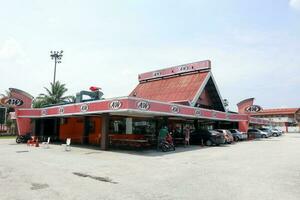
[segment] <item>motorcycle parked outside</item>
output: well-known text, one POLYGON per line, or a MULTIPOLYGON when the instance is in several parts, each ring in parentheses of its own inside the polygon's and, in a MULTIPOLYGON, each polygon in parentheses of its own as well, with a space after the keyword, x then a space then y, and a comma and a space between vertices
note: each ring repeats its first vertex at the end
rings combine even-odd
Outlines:
POLYGON ((175 147, 174 144, 170 143, 165 140, 162 140, 159 145, 159 149, 160 149, 164 152, 171 151, 171 150, 175 151, 175 147))
POLYGON ((29 134, 25 134, 27 135, 18 135, 16 139, 16 143, 20 144, 21 143, 27 143, 27 141, 31 139, 31 135, 29 134))

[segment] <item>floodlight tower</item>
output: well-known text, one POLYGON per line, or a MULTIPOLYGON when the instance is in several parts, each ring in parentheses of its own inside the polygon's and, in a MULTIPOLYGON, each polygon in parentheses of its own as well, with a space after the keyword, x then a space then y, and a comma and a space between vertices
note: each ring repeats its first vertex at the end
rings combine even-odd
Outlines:
POLYGON ((56 78, 56 65, 57 63, 61 63, 61 59, 63 55, 63 51, 62 50, 60 51, 51 51, 50 54, 52 61, 53 59, 55 64, 54 67, 54 72, 53 85, 55 84, 56 78))

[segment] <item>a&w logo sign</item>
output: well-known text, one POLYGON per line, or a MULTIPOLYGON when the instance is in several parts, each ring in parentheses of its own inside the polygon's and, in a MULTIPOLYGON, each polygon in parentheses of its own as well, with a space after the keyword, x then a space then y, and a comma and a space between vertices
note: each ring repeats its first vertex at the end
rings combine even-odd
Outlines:
POLYGON ((137 108, 141 110, 149 110, 150 106, 150 104, 146 101, 138 101, 137 104, 137 108))
POLYGON ((24 103, 23 100, 15 98, 3 97, 4 98, 0 99, 0 104, 4 106, 13 107, 24 105, 22 104, 24 103))
POLYGON ((175 113, 179 113, 180 111, 179 107, 174 105, 175 106, 171 106, 171 112, 175 113))
POLYGON ((81 112, 85 112, 88 111, 88 105, 87 104, 83 104, 82 106, 81 104, 80 110, 81 112))
POLYGON ((64 114, 64 107, 62 106, 60 107, 59 108, 59 114, 64 114))
POLYGON ((41 112, 41 113, 43 116, 47 115, 47 110, 45 109, 44 108, 41 112))
POLYGON ((112 101, 109 106, 111 108, 109 109, 116 110, 117 110, 121 108, 122 104, 119 100, 114 100, 116 101, 112 101))
POLYGON ((257 105, 252 105, 245 108, 246 113, 247 112, 260 112, 262 109, 263 108, 257 105))
POLYGON ((200 109, 196 109, 195 112, 196 117, 197 116, 201 116, 202 114, 200 109))

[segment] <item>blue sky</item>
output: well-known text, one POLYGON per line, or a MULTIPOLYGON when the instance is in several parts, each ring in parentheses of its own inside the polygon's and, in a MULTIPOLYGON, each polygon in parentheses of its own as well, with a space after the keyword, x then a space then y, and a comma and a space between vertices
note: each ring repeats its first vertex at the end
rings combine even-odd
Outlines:
POLYGON ((208 1, 192 0, 177 1, 163 0, 126 0, 94 1, 64 0, 41 1, 37 0, 17 1, 6 1, 0 0, 0 66, 1 76, 0 93, 10 87, 20 88, 35 96, 43 92, 43 87, 49 85, 53 78, 53 63, 50 57, 50 50, 64 50, 64 56, 57 70, 57 79, 66 84, 71 95, 92 85, 101 86, 106 97, 127 96, 137 83, 137 74, 143 72, 200 60, 210 59, 212 63, 212 70, 223 98, 228 98, 231 109, 235 109, 236 103, 245 98, 256 97, 256 103, 266 108, 279 107, 300 107, 300 95, 299 91, 300 81, 300 0, 263 0, 255 0, 251 1, 233 0, 222 1, 212 0, 208 1))

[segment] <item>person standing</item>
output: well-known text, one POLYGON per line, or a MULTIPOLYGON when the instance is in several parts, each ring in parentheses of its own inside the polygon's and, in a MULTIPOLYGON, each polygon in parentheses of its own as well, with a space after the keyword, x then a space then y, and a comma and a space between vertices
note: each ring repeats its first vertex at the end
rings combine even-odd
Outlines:
POLYGON ((184 145, 185 147, 190 145, 189 141, 190 139, 190 129, 188 126, 185 130, 185 144, 184 145))
POLYGON ((162 141, 166 140, 166 138, 169 132, 168 131, 167 127, 165 126, 164 126, 160 129, 159 133, 158 138, 157 148, 159 149, 159 145, 160 145, 162 141))

